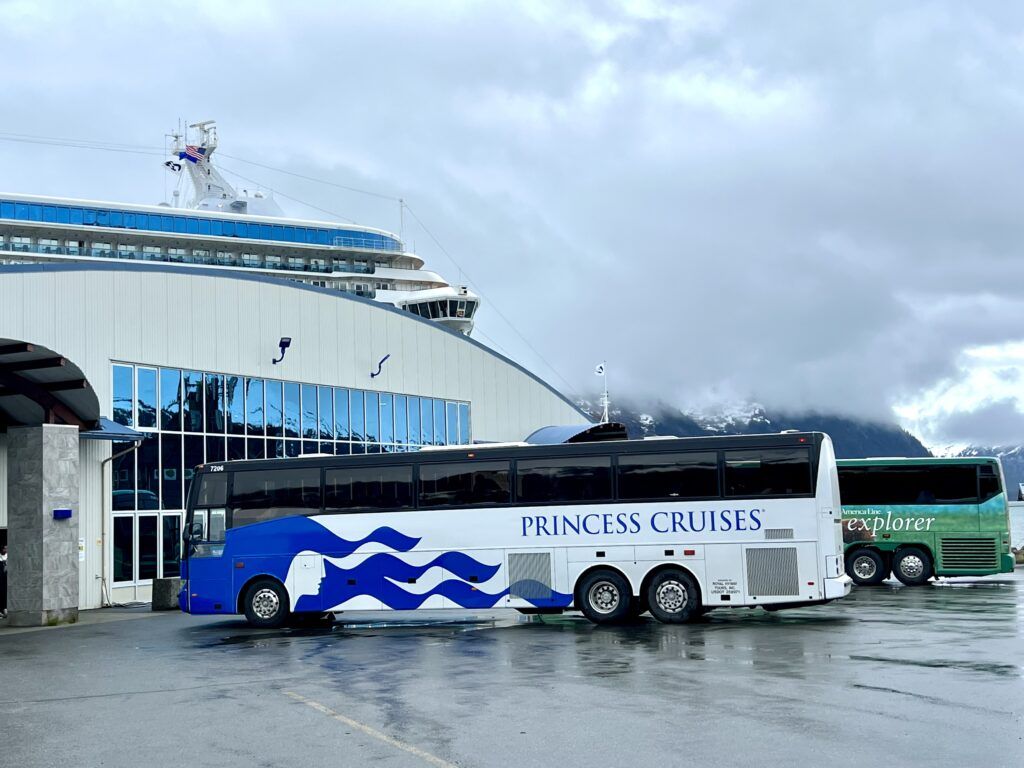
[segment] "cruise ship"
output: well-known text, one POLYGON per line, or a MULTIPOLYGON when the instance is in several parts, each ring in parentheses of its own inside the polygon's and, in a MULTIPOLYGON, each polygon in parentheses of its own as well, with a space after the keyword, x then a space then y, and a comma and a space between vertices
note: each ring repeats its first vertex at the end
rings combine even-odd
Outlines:
POLYGON ((212 162, 218 145, 215 121, 205 121, 188 126, 193 134, 174 134, 171 158, 164 163, 169 172, 186 176, 193 190, 183 205, 139 205, 0 193, 0 263, 134 261, 244 271, 282 277, 387 303, 469 336, 481 299, 465 286, 453 286, 437 273, 424 268, 424 260, 407 249, 398 235, 380 229, 321 221, 287 218, 271 195, 234 188, 212 162))

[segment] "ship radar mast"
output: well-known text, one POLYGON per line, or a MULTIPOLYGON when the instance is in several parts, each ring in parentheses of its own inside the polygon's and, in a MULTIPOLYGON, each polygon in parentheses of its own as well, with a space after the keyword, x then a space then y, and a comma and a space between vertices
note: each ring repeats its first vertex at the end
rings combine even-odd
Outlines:
POLYGON ((244 189, 241 194, 229 183, 212 163, 211 159, 218 146, 216 120, 205 120, 190 125, 184 135, 177 132, 173 134, 172 158, 164 165, 175 172, 187 171, 193 187, 193 196, 188 204, 190 208, 273 216, 282 216, 283 212, 272 199, 259 192, 250 197, 244 189))

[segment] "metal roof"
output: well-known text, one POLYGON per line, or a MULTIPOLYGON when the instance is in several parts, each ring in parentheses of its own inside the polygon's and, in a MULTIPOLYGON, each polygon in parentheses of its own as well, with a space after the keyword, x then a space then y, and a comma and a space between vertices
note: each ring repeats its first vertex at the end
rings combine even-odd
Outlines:
POLYGON ((97 428, 80 432, 79 439, 106 440, 113 442, 131 442, 143 440, 144 434, 101 416, 97 428))
POLYGON ((526 438, 525 443, 532 445, 546 445, 570 443, 596 442, 608 440, 624 440, 629 438, 624 424, 615 422, 605 422, 596 424, 561 426, 556 425, 543 427, 533 432, 526 438))

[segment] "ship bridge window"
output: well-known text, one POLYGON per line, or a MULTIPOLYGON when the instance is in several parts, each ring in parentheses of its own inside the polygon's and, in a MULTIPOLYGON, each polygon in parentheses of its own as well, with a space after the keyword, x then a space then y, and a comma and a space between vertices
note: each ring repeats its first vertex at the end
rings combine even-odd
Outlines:
POLYGON ((288 267, 293 270, 299 271, 303 271, 305 267, 304 259, 300 257, 288 257, 288 267))
POLYGON ((251 253, 243 253, 241 258, 244 265, 248 267, 258 267, 262 265, 262 258, 260 255, 251 253))
POLYGON ((160 260, 161 254, 161 248, 157 246, 143 246, 142 252, 143 252, 143 260, 160 260))

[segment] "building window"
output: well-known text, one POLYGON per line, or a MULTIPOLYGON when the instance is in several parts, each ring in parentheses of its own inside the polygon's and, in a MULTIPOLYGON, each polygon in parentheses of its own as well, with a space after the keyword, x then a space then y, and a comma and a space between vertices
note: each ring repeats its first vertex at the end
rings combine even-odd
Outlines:
POLYGON ((131 366, 113 365, 113 420, 117 423, 130 427, 134 425, 133 411, 134 395, 133 370, 131 366))
POLYGON ((135 581, 134 558, 134 526, 135 520, 134 516, 115 516, 113 520, 113 564, 112 573, 114 583, 135 581))

